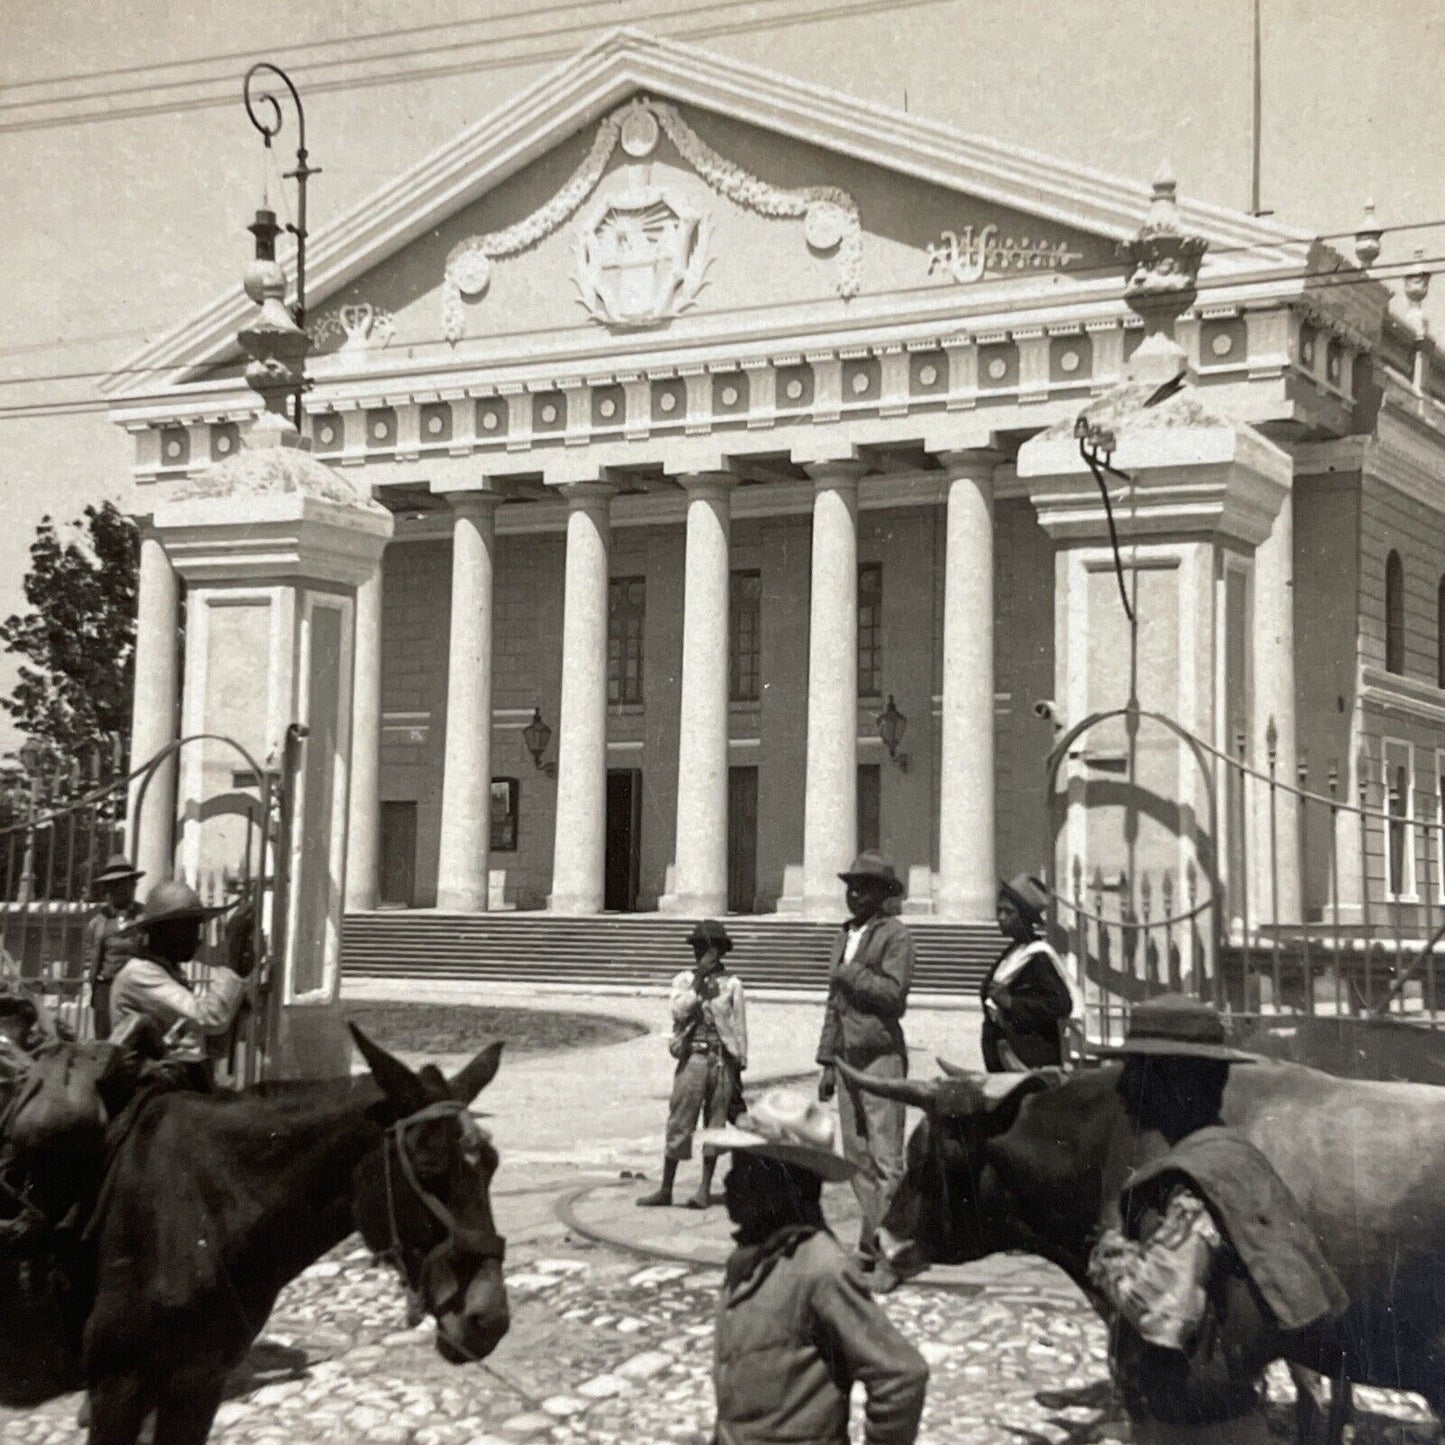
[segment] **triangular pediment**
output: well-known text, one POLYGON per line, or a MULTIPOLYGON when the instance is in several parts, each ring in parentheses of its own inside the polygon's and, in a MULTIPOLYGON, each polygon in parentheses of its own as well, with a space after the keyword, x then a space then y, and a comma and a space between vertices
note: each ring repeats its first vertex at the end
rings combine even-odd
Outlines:
MULTIPOLYGON (((579 332, 697 335, 784 321, 798 310, 842 317, 934 291, 1037 285, 1042 272, 1071 287, 1118 284, 1115 243, 1137 230, 1148 201, 1148 187, 1057 162, 628 29, 608 36, 314 236, 308 252, 308 302, 320 376, 333 367, 369 366, 368 353, 439 355, 579 332)), ((116 402, 238 370, 236 334, 253 310, 238 289, 126 363, 105 388, 116 402)), ((1226 252, 1247 248, 1253 265, 1298 261, 1309 236, 1238 213, 1185 202, 1183 221, 1226 252)))

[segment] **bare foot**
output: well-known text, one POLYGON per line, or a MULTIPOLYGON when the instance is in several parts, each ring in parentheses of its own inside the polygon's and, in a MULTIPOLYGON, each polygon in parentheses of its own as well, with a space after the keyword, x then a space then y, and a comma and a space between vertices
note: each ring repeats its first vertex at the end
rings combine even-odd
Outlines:
POLYGON ((705 1210, 709 1208, 712 1201, 710 1195, 697 1194, 691 1197, 685 1202, 685 1207, 692 1210, 705 1210))
POLYGON ((666 1207, 672 1204, 672 1196, 670 1191, 659 1189, 653 1193, 640 1197, 635 1201, 637 1206, 646 1208, 653 1207, 666 1207))

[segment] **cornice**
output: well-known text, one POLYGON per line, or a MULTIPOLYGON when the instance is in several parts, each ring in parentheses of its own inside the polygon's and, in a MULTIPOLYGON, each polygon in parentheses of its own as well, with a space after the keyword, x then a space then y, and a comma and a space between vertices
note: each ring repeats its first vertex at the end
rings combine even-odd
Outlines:
POLYGON ((1417 679, 1390 673, 1370 665, 1362 665, 1361 703, 1401 713, 1438 725, 1445 725, 1445 691, 1417 679))
MULTIPOLYGON (((314 309, 343 286, 638 92, 724 115, 873 165, 1108 237, 1122 239, 1135 232, 1149 200, 1149 187, 957 131, 950 127, 635 30, 613 31, 312 236, 308 252, 309 301, 314 309)), ((117 399, 156 388, 136 385, 136 376, 175 364, 160 380, 166 388, 182 383, 186 373, 224 359, 235 352, 235 337, 251 306, 234 287, 195 317, 126 360, 101 389, 117 399)), ((1216 259, 1210 273, 1298 266, 1315 244, 1308 233, 1200 202, 1180 202, 1183 224, 1231 254, 1216 259)))
POLYGON ((1445 436, 1388 398, 1378 411, 1375 433, 1363 451, 1362 472, 1366 476, 1392 488, 1436 512, 1445 512, 1445 481, 1442 477, 1442 465, 1445 461, 1445 436))

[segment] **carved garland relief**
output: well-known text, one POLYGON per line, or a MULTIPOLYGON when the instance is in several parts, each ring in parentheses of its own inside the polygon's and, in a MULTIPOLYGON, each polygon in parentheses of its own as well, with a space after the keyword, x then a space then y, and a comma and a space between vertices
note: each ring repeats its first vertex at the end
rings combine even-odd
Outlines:
MULTIPOLYGON (((603 119, 586 158, 553 199, 513 227, 461 241, 447 256, 442 290, 443 332, 449 341, 459 341, 465 324, 464 298, 476 300, 487 292, 493 262, 523 253, 565 224, 593 193, 618 145, 633 159, 643 159, 654 151, 661 131, 710 188, 739 205, 771 219, 802 219, 805 242, 816 252, 838 252, 837 294, 847 299, 861 286, 861 229, 857 204, 848 193, 836 187, 776 188, 722 158, 697 136, 672 105, 638 97, 603 119)), ((594 318, 613 326, 651 326, 678 314, 695 300, 707 272, 710 225, 662 187, 635 185, 630 191, 588 211, 574 245, 580 301, 594 318)))

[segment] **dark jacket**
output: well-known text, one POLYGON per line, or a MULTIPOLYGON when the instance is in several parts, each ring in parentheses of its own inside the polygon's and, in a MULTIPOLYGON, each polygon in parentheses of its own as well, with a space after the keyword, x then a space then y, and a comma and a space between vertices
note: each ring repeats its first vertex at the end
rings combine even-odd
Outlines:
POLYGON ((718 1411, 716 1445, 847 1445, 850 1388, 858 1380, 867 1390, 865 1445, 910 1445, 916 1438, 928 1377, 928 1365, 891 1323, 827 1229, 796 1227, 782 1231, 758 1249, 738 1251, 730 1263, 718 1306, 715 1335, 715 1383, 718 1411))
POLYGON ((994 1006, 993 1010, 984 1009, 983 1050, 986 1067, 992 1072, 1010 1071, 999 1052, 999 1042, 1004 1042, 1027 1068, 1053 1067, 1062 1063, 1060 1024, 1072 1014, 1073 999, 1049 945, 1041 939, 1022 944, 1012 943, 999 955, 980 986, 981 1000, 994 1006))
POLYGON ((1207 1280, 1205 1317, 1187 1351, 1149 1345, 1123 1321, 1115 1324, 1114 1361, 1120 1390, 1129 1413, 1181 1426, 1228 1421, 1257 1408, 1259 1383, 1269 1362, 1280 1354, 1280 1334, 1342 1313, 1347 1298, 1296 1201, 1260 1151, 1234 1131, 1221 1126, 1198 1131, 1133 1176, 1120 1198, 1126 1235, 1146 1242, 1157 1229, 1176 1190, 1189 1189, 1202 1198, 1224 1238, 1207 1280))
POLYGON ((840 1059, 854 1067, 865 1067, 881 1056, 892 1054, 907 1060, 901 1023, 914 970, 915 950, 910 932, 896 917, 881 912, 868 921, 851 962, 843 963, 848 929, 841 929, 834 941, 830 961, 830 989, 816 1060, 824 1066, 840 1059))

